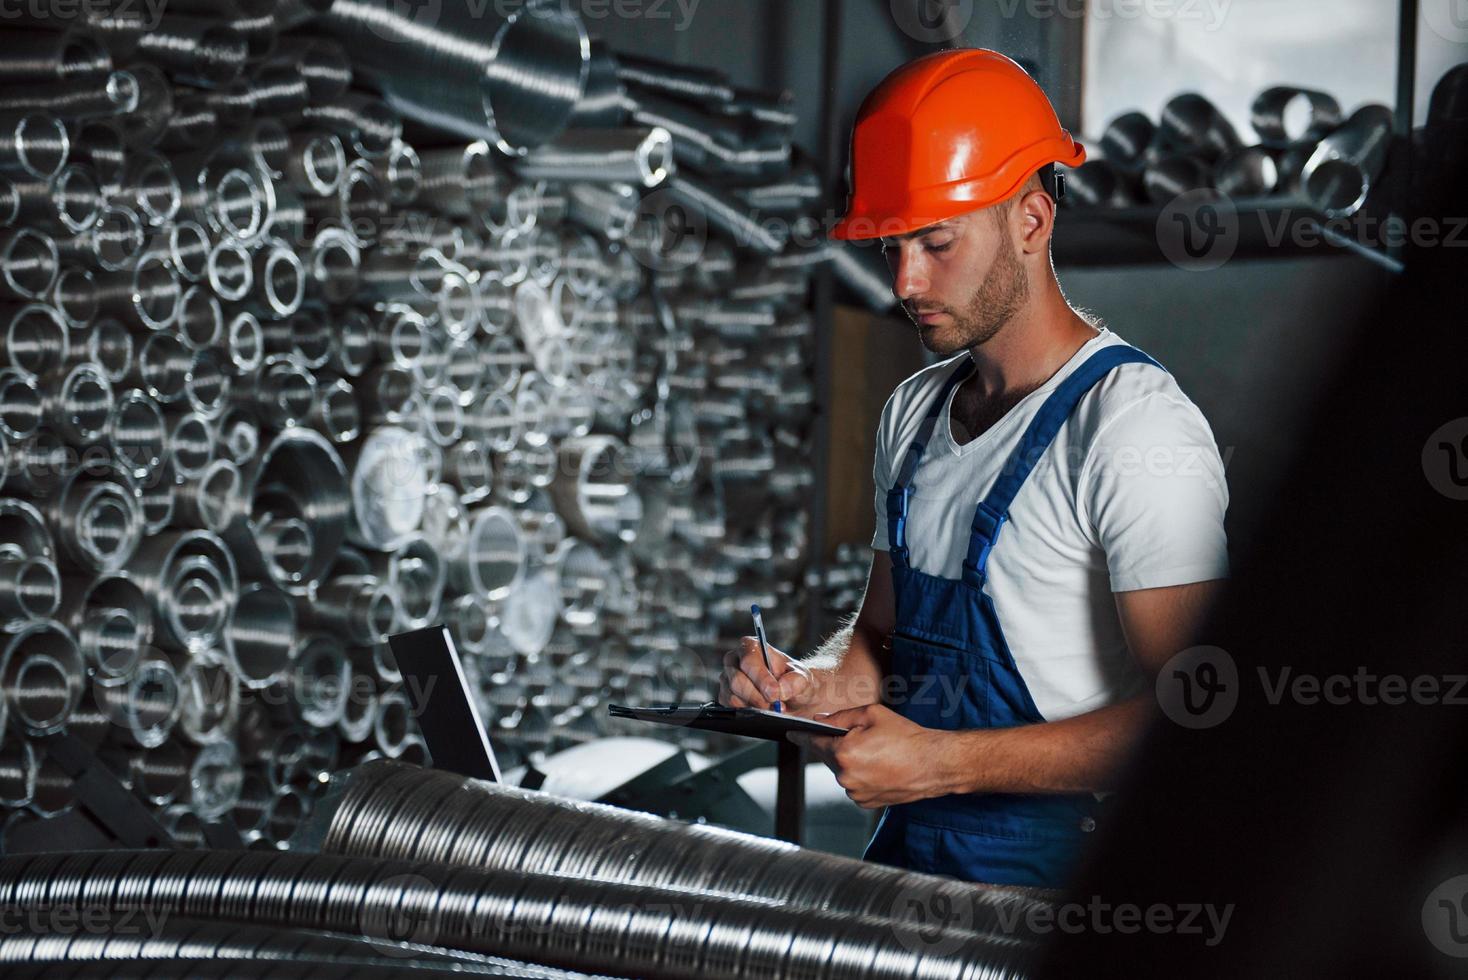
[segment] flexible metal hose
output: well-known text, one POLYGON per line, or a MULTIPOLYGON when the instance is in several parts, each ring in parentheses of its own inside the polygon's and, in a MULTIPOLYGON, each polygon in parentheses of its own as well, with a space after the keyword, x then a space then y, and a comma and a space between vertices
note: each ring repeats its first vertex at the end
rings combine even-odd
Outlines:
POLYGON ((1020 976, 1028 948, 1020 940, 943 935, 938 942, 914 926, 890 920, 782 907, 773 903, 520 872, 472 871, 431 864, 278 853, 218 853, 182 851, 30 856, 0 860, 0 885, 5 903, 26 911, 60 907, 140 908, 171 915, 186 913, 220 921, 292 928, 324 928, 373 937, 429 942, 464 951, 516 956, 574 970, 591 964, 613 973, 651 977, 795 977, 821 969, 845 977, 913 977, 994 978, 1020 976))

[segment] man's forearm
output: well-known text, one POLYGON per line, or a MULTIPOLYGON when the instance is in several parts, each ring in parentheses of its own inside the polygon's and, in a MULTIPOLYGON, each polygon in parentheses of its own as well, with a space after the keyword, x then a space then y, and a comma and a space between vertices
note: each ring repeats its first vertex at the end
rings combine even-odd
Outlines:
POLYGON ((937 733, 938 750, 933 756, 939 783, 946 793, 998 792, 1007 793, 1056 793, 1112 790, 1123 762, 1150 715, 1144 695, 1068 719, 1008 728, 937 733))
POLYGON ((858 626, 855 618, 827 639, 816 651, 800 659, 799 663, 810 672, 814 687, 814 695, 794 706, 804 714, 835 711, 881 701, 883 675, 880 640, 858 626))

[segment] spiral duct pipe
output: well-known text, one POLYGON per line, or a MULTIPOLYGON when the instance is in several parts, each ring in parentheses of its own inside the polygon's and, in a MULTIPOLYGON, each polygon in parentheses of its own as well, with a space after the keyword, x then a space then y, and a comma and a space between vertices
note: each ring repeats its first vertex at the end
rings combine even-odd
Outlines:
POLYGON ((456 870, 433 864, 261 853, 221 855, 185 851, 33 856, 0 860, 0 887, 23 910, 89 903, 111 911, 143 904, 156 913, 190 913, 219 921, 262 926, 322 928, 354 932, 382 940, 407 921, 419 924, 412 937, 468 952, 529 957, 548 965, 576 969, 594 958, 601 970, 651 977, 801 976, 822 969, 853 977, 1017 977, 1030 949, 1020 940, 961 936, 935 949, 919 928, 885 919, 849 917, 746 900, 519 873, 456 870), (494 910, 474 917, 448 910, 477 907, 494 910), (276 894, 300 896, 284 902, 271 900, 276 894), (168 887, 141 890, 155 882, 168 887))

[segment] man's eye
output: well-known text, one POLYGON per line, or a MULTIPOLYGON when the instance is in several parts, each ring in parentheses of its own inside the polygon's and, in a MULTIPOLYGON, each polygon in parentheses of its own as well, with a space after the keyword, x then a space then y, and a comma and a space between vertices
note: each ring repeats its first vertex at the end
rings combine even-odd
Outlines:
POLYGON ((949 250, 952 245, 952 241, 941 244, 932 244, 928 245, 928 250, 935 252, 943 252, 949 250))

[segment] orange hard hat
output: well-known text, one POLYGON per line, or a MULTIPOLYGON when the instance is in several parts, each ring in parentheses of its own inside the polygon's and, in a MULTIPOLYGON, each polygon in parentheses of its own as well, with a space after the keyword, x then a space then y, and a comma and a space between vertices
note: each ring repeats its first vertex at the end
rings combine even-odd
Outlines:
POLYGON ((830 233, 836 239, 864 239, 903 234, 1007 199, 1041 166, 1057 162, 1073 168, 1085 161, 1085 149, 1061 126, 1051 103, 1036 82, 1012 59, 988 49, 958 49, 926 55, 892 71, 861 104, 851 141, 851 190, 847 212, 830 233))

